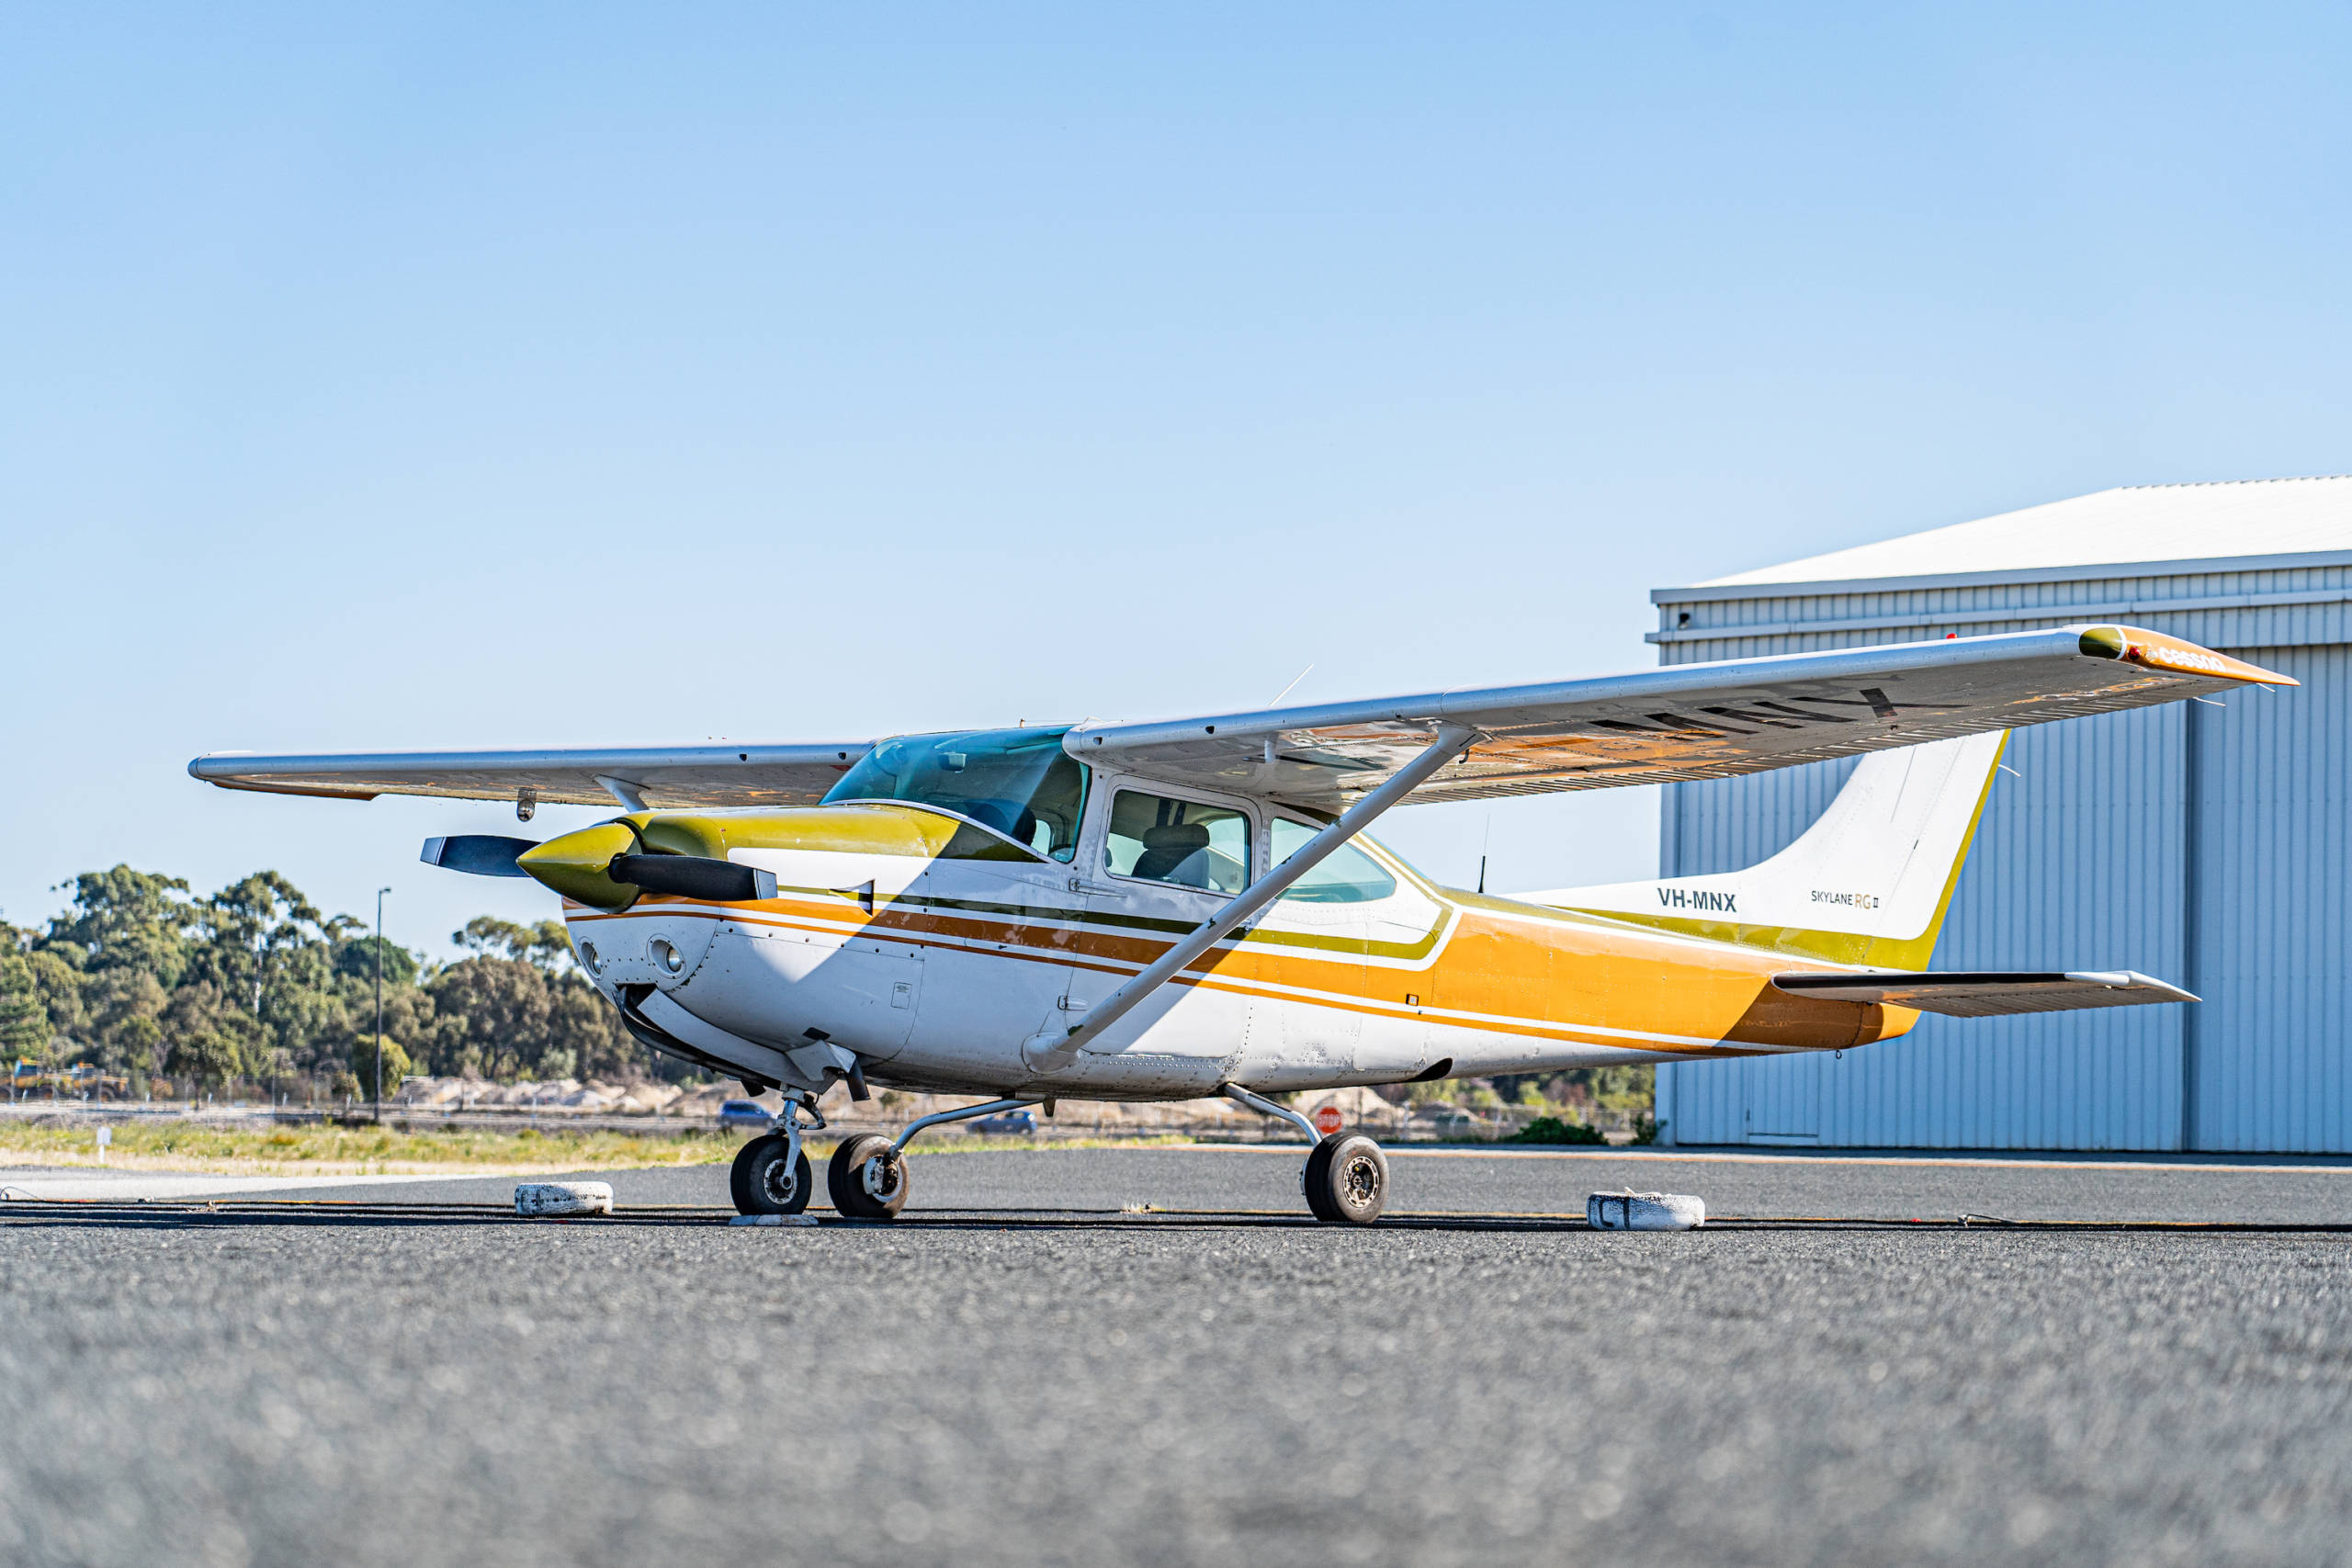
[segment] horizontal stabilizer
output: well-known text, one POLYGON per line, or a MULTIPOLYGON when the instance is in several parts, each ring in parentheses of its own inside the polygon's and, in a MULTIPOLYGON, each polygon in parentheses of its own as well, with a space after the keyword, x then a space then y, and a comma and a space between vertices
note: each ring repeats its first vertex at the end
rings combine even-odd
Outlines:
POLYGON ((2177 987, 2135 972, 1953 972, 1899 974, 1834 974, 1815 972, 1776 975, 1772 984, 1783 992, 1865 1004, 1884 1004, 1956 1017, 1983 1017, 2097 1008, 2194 1001, 2199 998, 2177 987))

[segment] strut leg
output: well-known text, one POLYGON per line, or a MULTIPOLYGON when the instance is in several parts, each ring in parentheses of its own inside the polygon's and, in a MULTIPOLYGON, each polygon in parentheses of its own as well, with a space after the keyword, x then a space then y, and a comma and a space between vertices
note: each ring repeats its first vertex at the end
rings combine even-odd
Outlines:
POLYGON ((1234 1084, 1222 1089, 1223 1095, 1261 1113, 1289 1122, 1303 1130, 1313 1145, 1300 1174, 1300 1189, 1315 1219, 1328 1223, 1371 1224, 1385 1208, 1388 1180, 1386 1158, 1373 1139, 1360 1132, 1344 1131, 1320 1137, 1306 1115, 1234 1084))
POLYGON ((1302 1113, 1237 1085, 1227 1085, 1221 1091, 1224 1096, 1264 1115, 1291 1122, 1302 1131, 1311 1144, 1318 1142, 1321 1136, 1309 1119, 1302 1113))
POLYGON ((1008 1098, 922 1117, 909 1124, 892 1145, 894 1152, 902 1152, 916 1134, 933 1125, 975 1119, 1001 1111, 1025 1108, 1038 1103, 1037 1099, 1008 1098))

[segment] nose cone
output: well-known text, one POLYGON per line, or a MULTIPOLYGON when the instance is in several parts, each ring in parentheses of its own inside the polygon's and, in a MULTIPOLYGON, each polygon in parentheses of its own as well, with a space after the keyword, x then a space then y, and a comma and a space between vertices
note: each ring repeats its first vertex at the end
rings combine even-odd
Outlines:
POLYGON ((607 822, 549 840, 518 855, 515 863, 528 875, 567 898, 598 908, 616 910, 628 907, 639 896, 639 888, 613 880, 607 872, 616 857, 637 851, 637 835, 626 822, 607 822))

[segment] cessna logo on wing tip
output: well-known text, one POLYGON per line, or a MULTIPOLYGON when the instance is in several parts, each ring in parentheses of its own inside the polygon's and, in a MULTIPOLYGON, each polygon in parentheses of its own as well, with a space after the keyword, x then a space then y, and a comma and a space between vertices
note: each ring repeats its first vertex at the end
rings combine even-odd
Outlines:
POLYGON ((1660 886, 1657 891, 1664 907, 1676 909, 1690 909, 1714 912, 1736 913, 1736 893, 1660 886))
POLYGON ((1817 904, 1831 904, 1874 911, 1880 905, 1880 897, 1874 894, 1815 889, 1811 891, 1812 901, 1817 904))

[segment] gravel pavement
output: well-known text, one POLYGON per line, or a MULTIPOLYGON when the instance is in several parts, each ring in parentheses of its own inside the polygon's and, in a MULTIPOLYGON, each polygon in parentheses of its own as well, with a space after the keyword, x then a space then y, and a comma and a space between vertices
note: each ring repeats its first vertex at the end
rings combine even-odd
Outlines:
MULTIPOLYGON (((1723 1231, 1659 1235, 1175 1224, 792 1228, 571 1224, 182 1224, 154 1220, 0 1223, 0 1562, 32 1564, 928 1563, 1433 1563, 2346 1562, 2352 1514, 2352 1236, 2320 1235, 1723 1231)), ((1584 1191, 1626 1183, 1702 1193, 1716 1212, 2343 1220, 2352 1173, 2341 1166, 2101 1170, 1999 1163, 1410 1156, 1396 1161, 1401 1208, 1528 1212, 1579 1208, 1584 1191)), ((937 1154, 916 1164, 918 1207, 1295 1209, 1292 1159, 1251 1150, 937 1154)), ((723 1201, 721 1170, 616 1172, 621 1204, 723 1201)), ((503 1180, 326 1192, 373 1203, 503 1199, 503 1180)))

